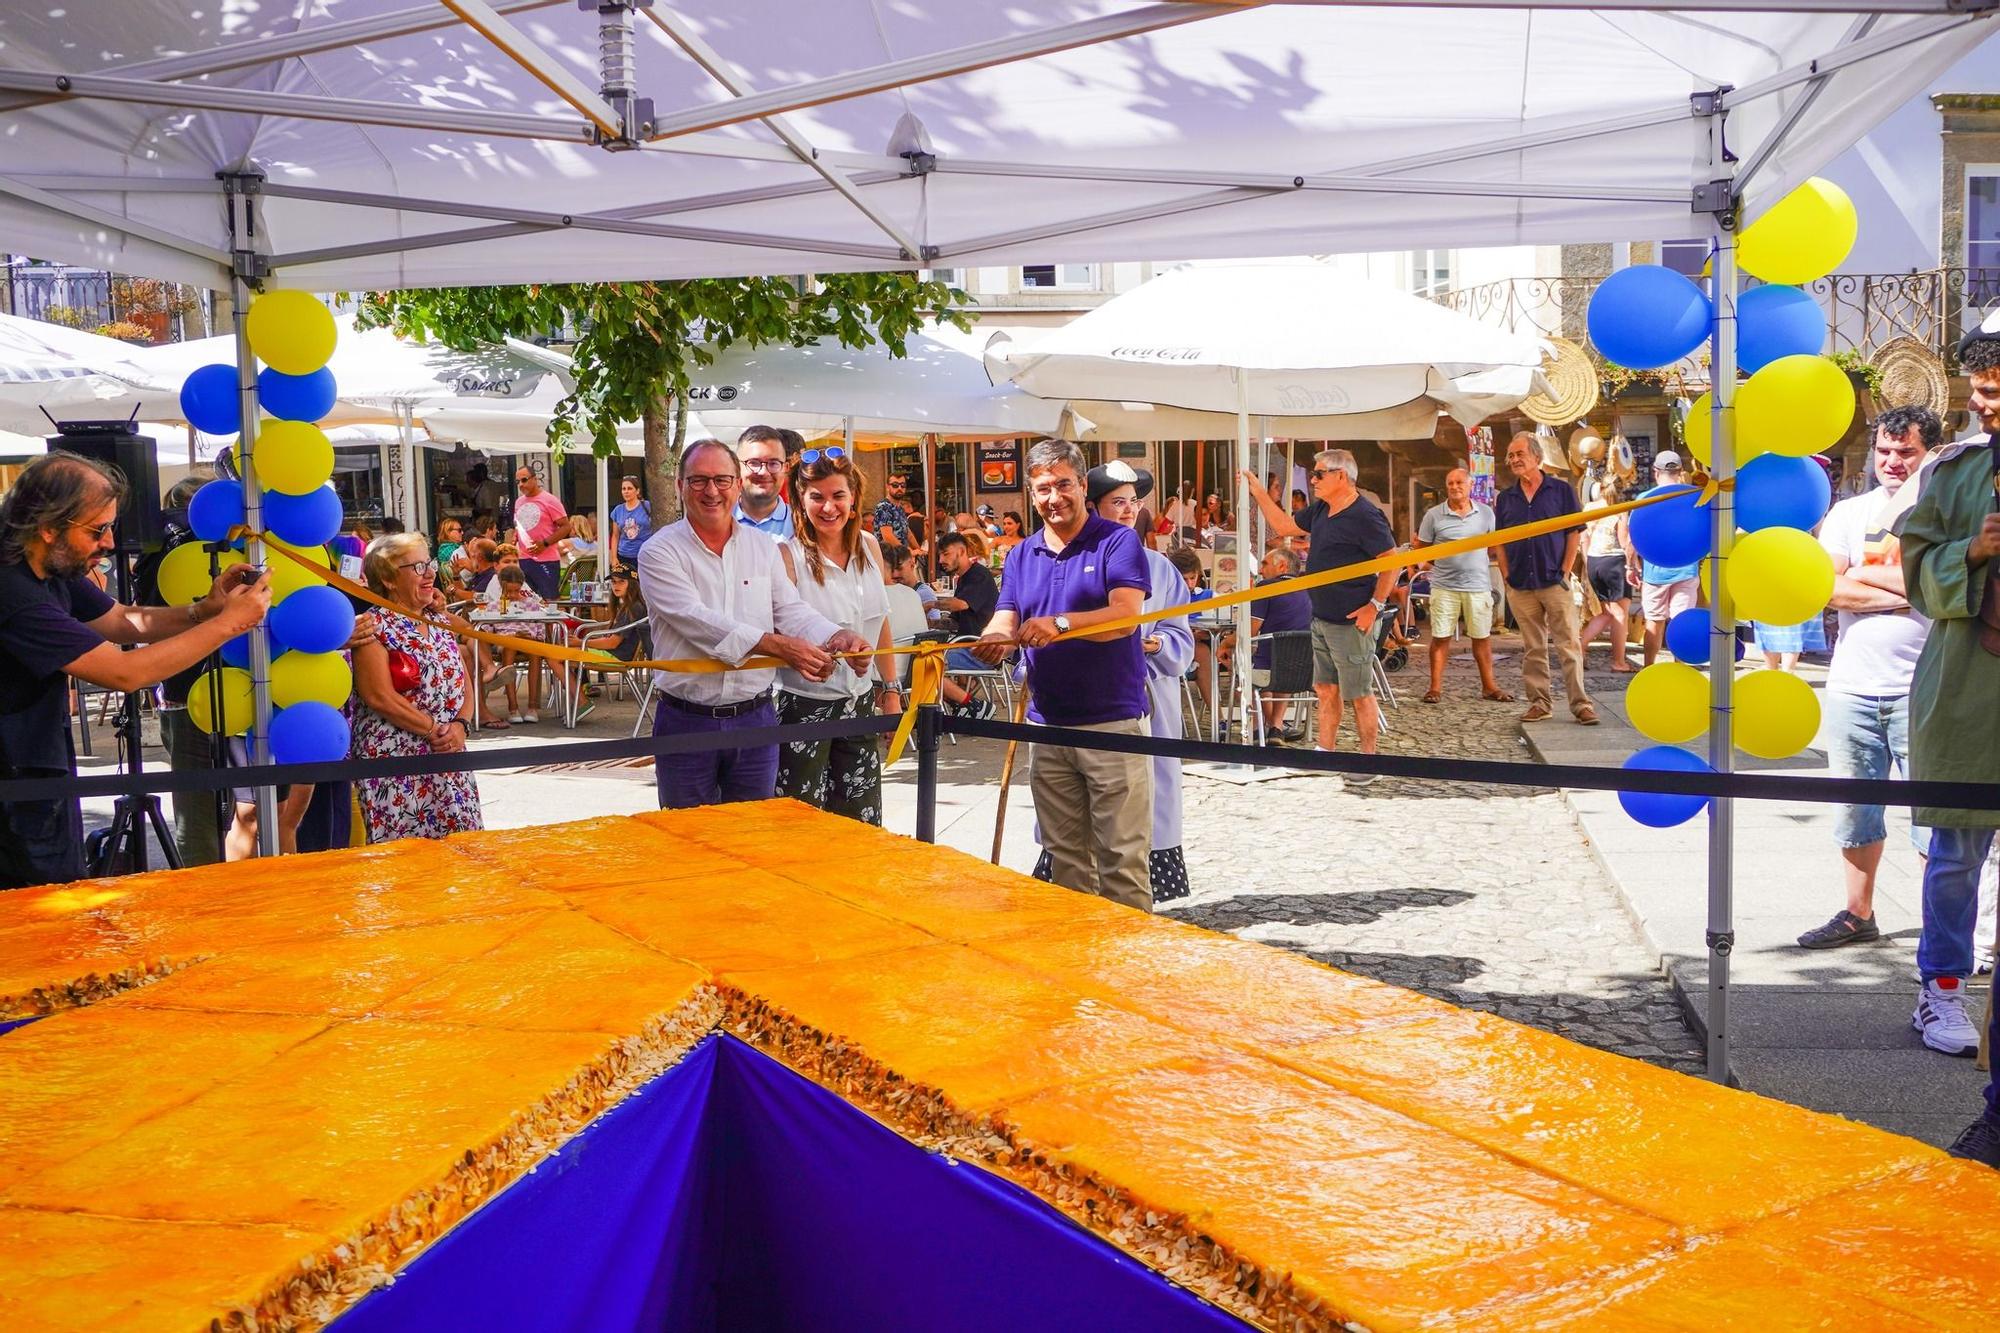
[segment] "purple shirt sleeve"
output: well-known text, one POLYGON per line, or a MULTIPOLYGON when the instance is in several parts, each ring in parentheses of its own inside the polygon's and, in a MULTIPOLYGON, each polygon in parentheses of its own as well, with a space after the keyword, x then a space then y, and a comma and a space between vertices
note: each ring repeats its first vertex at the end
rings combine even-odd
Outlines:
POLYGON ((1143 593, 1150 591, 1151 581, 1143 544, 1133 530, 1121 527, 1107 538, 1100 552, 1106 589, 1135 588, 1143 593))

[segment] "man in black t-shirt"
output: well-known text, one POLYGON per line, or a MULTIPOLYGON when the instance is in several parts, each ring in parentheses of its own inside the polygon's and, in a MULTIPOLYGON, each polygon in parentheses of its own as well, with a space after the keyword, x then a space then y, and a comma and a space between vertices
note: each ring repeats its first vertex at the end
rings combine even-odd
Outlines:
MULTIPOLYGON (((90 564, 114 546, 113 532, 126 484, 114 470, 76 455, 55 451, 26 466, 0 509, 0 779, 66 777, 74 772, 68 703, 71 678, 125 693, 145 689, 195 664, 262 619, 271 599, 268 578, 248 565, 233 566, 216 579, 209 595, 185 608, 127 607, 116 602, 84 577, 90 564)), ((83 873, 81 811, 75 797, 0 801, 0 889, 80 878, 83 873)))
MULTIPOLYGON (((1319 703, 1317 749, 1334 750, 1343 694, 1352 701, 1361 753, 1375 754, 1381 718, 1373 678, 1374 629, 1395 579, 1394 569, 1309 589, 1313 613, 1314 687, 1319 703)), ((1297 515, 1287 514, 1251 472, 1243 473, 1250 492, 1276 537, 1308 537, 1307 574, 1336 569, 1391 554, 1397 545, 1383 512, 1357 490, 1358 467, 1350 451, 1335 449, 1316 454, 1310 476, 1315 500, 1297 515)), ((1359 787, 1373 781, 1373 776, 1348 775, 1347 784, 1359 787)))
POLYGON ((965 537, 957 532, 949 532, 939 538, 936 545, 937 556, 945 572, 953 576, 955 581, 952 594, 937 596, 936 606, 950 614, 955 635, 976 637, 983 633, 997 606, 998 587, 989 569, 975 558, 965 537))

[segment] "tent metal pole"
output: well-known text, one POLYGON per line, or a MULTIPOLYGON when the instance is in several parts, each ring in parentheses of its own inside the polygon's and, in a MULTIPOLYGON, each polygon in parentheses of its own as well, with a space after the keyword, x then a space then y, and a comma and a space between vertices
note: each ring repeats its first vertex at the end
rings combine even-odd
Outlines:
POLYGON ((617 544, 611 521, 611 505, 609 497, 611 482, 608 457, 600 454, 596 458, 597 514, 597 576, 600 580, 608 577, 610 569, 616 562, 617 544))
MULTIPOLYGON (((247 316, 251 298, 249 286, 240 269, 232 269, 230 282, 242 425, 239 454, 246 527, 251 531, 245 553, 251 565, 268 567, 262 539, 261 488, 253 463, 258 422, 256 363, 247 335, 247 316)), ((254 716, 250 739, 252 764, 270 763, 269 732, 272 709, 270 682, 271 656, 268 629, 262 621, 250 631, 250 671, 253 684, 254 716)), ((280 849, 275 787, 261 786, 255 789, 258 856, 276 856, 280 849)), ((238 196, 247 213, 250 200, 238 196)))
MULTIPOLYGON (((1243 473, 1251 464, 1249 443, 1250 431, 1251 376, 1248 368, 1237 369, 1238 393, 1235 503, 1236 507, 1236 577, 1231 592, 1247 587, 1252 532, 1249 511, 1251 504, 1249 481, 1243 473)), ((1249 743, 1253 735, 1250 668, 1251 608, 1244 602, 1235 608, 1236 642, 1232 662, 1241 743, 1249 743)))
MULTIPOLYGON (((1730 955, 1733 948, 1733 848, 1735 825, 1733 799, 1722 796, 1709 802, 1708 881, 1707 1074, 1714 1082, 1729 1081, 1729 1006, 1730 955)), ((1727 773, 1734 767, 1732 708, 1736 622, 1725 578, 1735 534, 1733 493, 1725 488, 1712 502, 1713 554, 1709 567, 1711 618, 1709 764, 1716 772, 1727 773)), ((1714 262, 1713 409, 1712 456, 1713 474, 1723 481, 1735 476, 1734 401, 1736 396, 1738 275, 1733 221, 1719 221, 1718 244, 1714 262)))
MULTIPOLYGON (((1831 76, 1830 72, 1813 79, 1793 102, 1770 132, 1739 168, 1736 174, 1737 190, 1743 190, 1788 138, 1792 130, 1823 93, 1831 76)), ((1866 37, 1881 16, 1873 14, 1859 16, 1841 39, 1842 48, 1866 37)))

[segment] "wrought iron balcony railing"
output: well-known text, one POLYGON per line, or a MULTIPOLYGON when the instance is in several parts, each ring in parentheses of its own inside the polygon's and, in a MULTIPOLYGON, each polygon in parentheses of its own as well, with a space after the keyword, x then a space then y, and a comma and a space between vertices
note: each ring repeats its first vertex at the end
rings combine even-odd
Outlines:
MULTIPOLYGON (((1851 352, 1866 360, 1889 341, 1906 336, 1937 352, 1955 374, 1955 344, 1964 331, 2000 300, 2000 269, 1955 267, 1899 274, 1834 274, 1806 287, 1827 313, 1834 352, 1851 352)), ((1566 338, 1588 345, 1584 316, 1591 296, 1603 277, 1511 278, 1438 294, 1433 300, 1482 322, 1566 338)))

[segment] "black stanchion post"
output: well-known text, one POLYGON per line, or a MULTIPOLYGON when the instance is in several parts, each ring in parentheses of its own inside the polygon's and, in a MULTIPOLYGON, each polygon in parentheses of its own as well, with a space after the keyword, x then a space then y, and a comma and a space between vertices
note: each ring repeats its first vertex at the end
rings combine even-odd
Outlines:
POLYGON ((937 766, 941 743, 940 710, 934 703, 920 707, 914 732, 917 760, 917 793, 916 836, 919 840, 934 843, 936 839, 937 785, 937 766))

